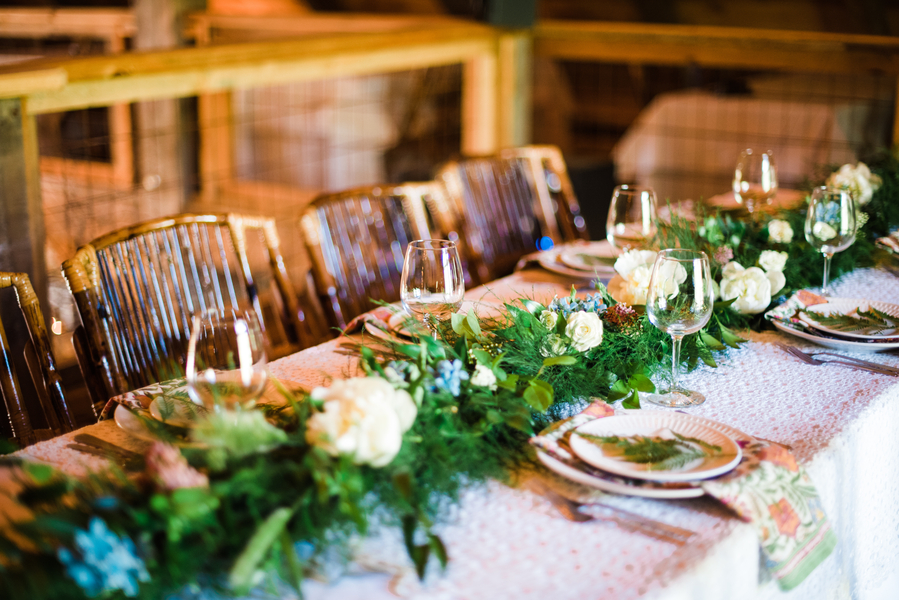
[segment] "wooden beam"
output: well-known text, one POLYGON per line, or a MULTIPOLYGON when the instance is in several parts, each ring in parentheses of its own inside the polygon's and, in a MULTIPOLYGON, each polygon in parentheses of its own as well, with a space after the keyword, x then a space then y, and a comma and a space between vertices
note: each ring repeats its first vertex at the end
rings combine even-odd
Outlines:
POLYGON ((531 140, 531 121, 533 78, 532 51, 532 39, 527 30, 502 34, 499 40, 499 94, 497 111, 499 131, 498 138, 499 147, 517 147, 529 144, 531 140))
POLYGON ((491 52, 466 61, 463 68, 462 95, 462 113, 461 150, 463 154, 471 156, 495 153, 499 148, 499 131, 497 113, 500 98, 497 53, 491 52))
POLYGON ((133 12, 128 9, 105 8, 95 9, 88 8, 70 9, 35 8, 0 8, 0 37, 30 37, 43 38, 53 36, 80 36, 107 39, 113 37, 132 37, 136 30, 133 12))
MULTIPOLYGON (((65 61, 34 61, 44 68, 62 68, 67 76, 67 84, 48 92, 45 87, 29 95, 29 105, 36 114, 141 100, 190 96, 207 92, 335 77, 397 71, 464 62, 472 58, 494 53, 496 36, 492 28, 465 22, 454 25, 395 32, 318 36, 275 42, 262 42, 88 58, 65 61)), ((0 69, 0 91, 8 78, 21 78, 29 69, 22 66, 10 66, 0 69)))
POLYGON ((616 23, 543 21, 535 29, 535 51, 543 55, 570 60, 662 64, 694 64, 717 67, 781 69, 792 71, 853 72, 868 71, 899 74, 899 38, 894 37, 718 27, 616 23))

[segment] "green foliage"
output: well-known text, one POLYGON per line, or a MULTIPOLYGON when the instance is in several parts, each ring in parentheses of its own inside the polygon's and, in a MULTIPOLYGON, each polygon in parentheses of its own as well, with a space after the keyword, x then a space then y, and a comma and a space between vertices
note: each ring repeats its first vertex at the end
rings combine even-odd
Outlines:
POLYGON ((674 438, 663 438, 655 436, 599 436, 583 433, 576 434, 600 447, 610 456, 620 456, 624 461, 647 465, 650 470, 667 470, 678 469, 699 458, 716 455, 721 452, 721 447, 710 444, 702 440, 684 436, 673 432, 674 438))

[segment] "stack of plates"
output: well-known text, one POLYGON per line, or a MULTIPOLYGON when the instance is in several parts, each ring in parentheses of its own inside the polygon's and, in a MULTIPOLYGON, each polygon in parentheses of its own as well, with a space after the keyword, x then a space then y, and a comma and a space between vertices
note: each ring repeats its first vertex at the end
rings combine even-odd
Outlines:
POLYGON ((570 460, 538 447, 537 454, 542 463, 551 470, 573 481, 613 493, 662 499, 693 498, 705 494, 699 484, 703 480, 720 476, 732 470, 740 463, 742 452, 739 442, 748 443, 754 441, 749 436, 729 426, 698 416, 667 411, 633 410, 614 416, 593 420, 575 429, 569 439, 568 448, 577 458, 570 460), (672 469, 650 468, 646 465, 623 460, 617 452, 611 452, 579 435, 583 433, 599 436, 670 436, 672 432, 718 446, 721 450, 672 469))
POLYGON ((580 242, 565 244, 539 254, 537 260, 542 267, 552 272, 575 278, 594 279, 598 278, 607 279, 615 275, 613 264, 621 252, 606 241, 580 242))
POLYGON ((820 323, 813 316, 800 312, 799 318, 805 326, 805 330, 799 329, 788 323, 773 321, 775 327, 787 333, 829 348, 852 352, 877 352, 899 348, 899 305, 867 300, 834 298, 823 304, 808 306, 805 310, 824 315, 857 315, 858 311, 873 308, 891 317, 886 327, 862 327, 850 330, 837 328, 820 323))

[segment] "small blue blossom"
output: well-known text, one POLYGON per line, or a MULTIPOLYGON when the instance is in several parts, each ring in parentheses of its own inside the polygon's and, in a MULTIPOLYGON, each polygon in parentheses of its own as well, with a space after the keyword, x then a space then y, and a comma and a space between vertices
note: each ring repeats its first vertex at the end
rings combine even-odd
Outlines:
POLYGON ((411 362, 391 361, 387 363, 384 369, 385 376, 389 382, 395 386, 416 380, 420 375, 420 371, 417 365, 411 362))
POLYGON ((103 520, 96 516, 91 519, 87 530, 78 530, 75 535, 75 544, 81 557, 81 562, 68 548, 60 548, 57 553, 59 560, 66 568, 68 574, 90 598, 109 590, 122 590, 126 596, 132 597, 138 595, 138 581, 148 581, 149 577, 143 561, 136 555, 134 545, 131 539, 125 536, 121 538, 109 529, 103 520))
POLYGON ((549 310, 560 314, 567 319, 572 313, 585 311, 601 313, 605 311, 607 307, 604 303, 600 293, 595 293, 582 300, 567 297, 559 298, 555 297, 548 307, 549 310))
POLYGON ((461 391, 461 382, 469 379, 469 374, 464 370, 462 360, 456 359, 452 361, 444 360, 438 362, 436 366, 435 380, 436 388, 441 390, 450 392, 454 397, 459 395, 461 391))

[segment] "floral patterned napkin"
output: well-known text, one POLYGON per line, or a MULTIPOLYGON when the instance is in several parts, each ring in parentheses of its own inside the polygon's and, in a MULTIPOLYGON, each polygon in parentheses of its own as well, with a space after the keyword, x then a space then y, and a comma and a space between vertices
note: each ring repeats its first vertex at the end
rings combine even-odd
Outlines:
MULTIPOLYGON (((191 401, 184 378, 178 378, 158 383, 154 383, 139 389, 112 397, 107 402, 100 414, 99 420, 101 421, 112 418, 116 407, 120 404, 134 411, 148 410, 152 402, 157 398, 166 398, 187 401, 191 401)), ((284 399, 276 386, 269 382, 257 404, 284 404, 284 399)), ((295 390, 299 389, 297 385, 291 382, 281 381, 280 383, 289 390, 295 390)))
POLYGON ((827 298, 815 294, 806 290, 800 290, 792 295, 787 301, 768 311, 764 315, 766 319, 779 321, 786 324, 798 326, 802 329, 806 328, 803 322, 796 316, 799 311, 807 307, 828 302, 827 298))
MULTIPOLYGON (((782 590, 787 591, 797 586, 834 550, 836 540, 815 488, 807 474, 787 449, 777 443, 755 440, 749 443, 738 441, 744 453, 740 464, 732 471, 717 478, 690 483, 665 484, 618 477, 591 470, 589 474, 613 481, 646 488, 697 486, 730 508, 743 520, 752 524, 757 531, 766 566, 782 590)), ((596 401, 579 414, 555 423, 530 440, 533 445, 557 456, 570 456, 557 442, 575 428, 594 419, 613 415, 617 412, 605 402, 596 401)))
POLYGON ((392 315, 396 312, 396 308, 385 306, 379 306, 372 310, 353 318, 341 334, 346 335, 362 330, 366 323, 372 323, 381 329, 388 330, 388 321, 392 315))

